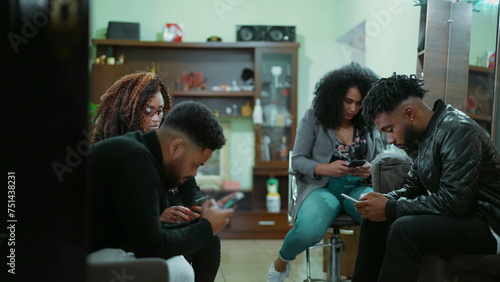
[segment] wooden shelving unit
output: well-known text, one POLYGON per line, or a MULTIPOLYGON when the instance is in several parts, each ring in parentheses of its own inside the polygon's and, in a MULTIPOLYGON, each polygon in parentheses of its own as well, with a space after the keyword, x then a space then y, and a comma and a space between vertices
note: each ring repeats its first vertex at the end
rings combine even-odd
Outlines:
POLYGON ((495 69, 469 65, 469 51, 472 16, 471 3, 429 0, 426 4, 421 6, 419 37, 424 47, 417 55, 417 75, 425 80, 425 88, 430 90, 425 99, 428 104, 432 105, 436 99, 441 99, 466 113, 488 131, 491 133, 494 103, 494 95, 495 69), (474 96, 476 101, 476 109, 468 109, 467 101, 469 96, 474 96))
POLYGON ((469 70, 474 72, 485 73, 489 74, 489 73, 493 74, 494 73, 494 69, 490 68, 480 67, 471 65, 470 67, 469 65, 469 70))
MULTIPOLYGON (((165 78, 169 84, 175 103, 185 100, 198 100, 217 112, 223 113, 226 108, 235 106, 254 105, 256 97, 261 99, 264 110, 272 103, 286 108, 287 114, 277 119, 276 124, 253 128, 257 137, 277 130, 280 135, 269 137, 281 140, 282 136, 286 136, 286 146, 291 149, 295 138, 297 99, 297 53, 300 43, 289 42, 168 42, 98 39, 93 39, 92 43, 96 46, 96 56, 102 55, 118 57, 122 54, 125 60, 123 65, 95 65, 92 69, 92 101, 99 104, 99 97, 121 76, 139 70, 148 70, 154 65, 157 74, 165 78), (211 91, 213 86, 230 85, 234 79, 241 85, 240 74, 245 67, 254 70, 254 91, 211 91), (207 80, 205 90, 184 90, 176 89, 176 83, 184 72, 201 72, 207 80), (281 66, 281 75, 277 78, 271 74, 271 67, 281 66), (279 85, 275 85, 279 79, 279 85)), ((261 140, 257 138, 255 144, 255 166, 253 170, 253 186, 243 210, 239 210, 222 236, 226 238, 283 238, 289 228, 287 221, 287 161, 276 158, 276 139, 271 145, 272 159, 268 160, 262 158, 261 140), (266 182, 269 177, 278 177, 280 182, 281 202, 282 212, 275 214, 267 213, 265 204, 266 182)), ((221 120, 227 117, 221 115, 221 120)))
POLYGON ((180 90, 171 90, 171 92, 174 96, 181 97, 197 97, 201 98, 205 97, 220 98, 252 98, 256 95, 255 94, 254 92, 242 91, 238 92, 234 91, 219 91, 197 90, 186 91, 180 90))

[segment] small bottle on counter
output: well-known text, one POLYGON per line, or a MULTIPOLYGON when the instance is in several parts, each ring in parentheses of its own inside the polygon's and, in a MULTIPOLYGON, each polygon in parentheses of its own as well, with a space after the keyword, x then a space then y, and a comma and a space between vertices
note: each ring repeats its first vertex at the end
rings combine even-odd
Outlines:
POLYGON ((281 209, 281 204, 280 195, 278 192, 278 186, 279 184, 277 179, 275 178, 269 178, 267 182, 267 186, 266 205, 267 211, 270 213, 279 213, 281 209))

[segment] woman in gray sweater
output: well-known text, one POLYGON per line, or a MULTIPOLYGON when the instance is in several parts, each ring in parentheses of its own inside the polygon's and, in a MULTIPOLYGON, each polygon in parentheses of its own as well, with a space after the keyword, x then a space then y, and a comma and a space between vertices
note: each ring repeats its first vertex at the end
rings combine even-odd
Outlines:
POLYGON ((321 240, 332 222, 343 211, 359 221, 360 217, 353 206, 353 202, 342 197, 341 192, 358 200, 361 194, 373 191, 369 184, 371 160, 384 149, 385 143, 377 130, 373 131, 368 130, 361 116, 361 102, 373 83, 379 79, 374 72, 354 62, 341 68, 328 73, 316 85, 312 107, 307 110, 299 125, 292 155, 292 168, 298 172, 298 197, 296 205, 292 208, 292 214, 295 219, 295 225, 288 233, 279 252, 279 256, 270 267, 268 282, 284 281, 290 270, 289 262, 295 259, 297 255, 321 240), (366 160, 365 164, 353 168, 347 165, 354 160, 366 160))

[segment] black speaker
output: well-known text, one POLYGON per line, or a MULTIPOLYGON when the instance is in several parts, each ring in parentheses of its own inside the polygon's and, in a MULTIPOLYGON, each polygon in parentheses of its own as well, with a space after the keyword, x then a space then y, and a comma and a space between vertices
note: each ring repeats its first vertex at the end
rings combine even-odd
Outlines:
POLYGON ((255 25, 236 25, 236 35, 237 41, 280 41, 295 42, 295 26, 277 26, 255 25))
POLYGON ((245 25, 237 25, 236 33, 237 41, 266 41, 266 26, 261 26, 255 25, 257 26, 245 25))
POLYGON ((295 26, 267 26, 266 30, 267 40, 268 41, 279 41, 294 42, 295 40, 295 26))
POLYGON ((140 24, 131 22, 116 22, 110 21, 108 23, 108 27, 106 35, 107 39, 119 39, 136 40, 140 40, 140 24))

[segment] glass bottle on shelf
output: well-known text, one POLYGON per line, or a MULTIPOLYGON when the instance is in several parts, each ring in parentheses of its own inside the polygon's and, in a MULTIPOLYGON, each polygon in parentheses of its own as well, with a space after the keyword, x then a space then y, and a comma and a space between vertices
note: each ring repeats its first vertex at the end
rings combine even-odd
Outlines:
POLYGON ((259 98, 256 99, 256 100, 254 109, 252 115, 253 121, 255 125, 259 125, 263 123, 263 116, 261 102, 259 98))
POLYGON ((280 148, 280 159, 284 161, 287 161, 288 159, 289 150, 286 141, 286 136, 282 136, 280 148))

